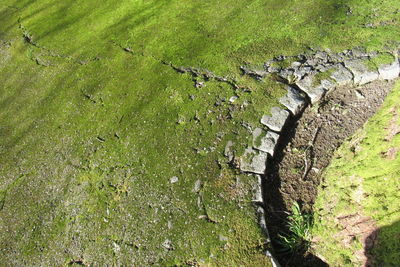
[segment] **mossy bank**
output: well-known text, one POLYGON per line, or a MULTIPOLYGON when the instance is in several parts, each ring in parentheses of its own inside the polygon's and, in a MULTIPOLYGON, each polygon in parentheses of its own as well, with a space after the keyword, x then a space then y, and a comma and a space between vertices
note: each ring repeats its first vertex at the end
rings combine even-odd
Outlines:
POLYGON ((239 66, 243 64, 257 65, 274 56, 300 53, 310 47, 339 51, 361 45, 370 50, 386 50, 398 45, 400 32, 397 0, 345 1, 296 0, 283 2, 277 0, 231 1, 87 1, 24 1, 4 0, 0 6, 0 260, 8 265, 116 264, 159 265, 211 264, 264 266, 269 260, 262 255, 266 240, 258 226, 252 200, 253 177, 241 174, 229 167, 223 154, 226 143, 232 141, 237 154, 250 142, 246 125, 259 126, 258 119, 276 105, 285 90, 270 80, 259 82, 240 74, 239 66), (228 83, 179 73, 168 64, 205 69, 237 83, 238 89, 228 83))

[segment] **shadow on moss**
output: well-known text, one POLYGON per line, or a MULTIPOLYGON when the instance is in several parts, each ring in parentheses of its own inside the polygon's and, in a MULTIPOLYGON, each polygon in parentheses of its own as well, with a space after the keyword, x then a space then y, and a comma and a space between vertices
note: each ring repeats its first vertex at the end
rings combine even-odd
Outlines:
POLYGON ((400 221, 396 221, 396 222, 390 225, 382 227, 378 229, 369 235, 366 241, 367 242, 366 247, 364 253, 368 260, 367 261, 366 266, 397 266, 400 261, 400 221))

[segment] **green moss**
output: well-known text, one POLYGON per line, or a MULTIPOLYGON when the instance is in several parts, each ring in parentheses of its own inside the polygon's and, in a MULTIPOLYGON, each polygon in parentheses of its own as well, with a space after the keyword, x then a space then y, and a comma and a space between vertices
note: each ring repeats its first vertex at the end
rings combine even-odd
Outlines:
POLYGON ((382 65, 391 64, 394 62, 395 58, 391 53, 380 53, 375 57, 371 58, 371 61, 376 65, 374 66, 378 66, 378 67, 382 65))
POLYGON ((373 71, 375 72, 378 70, 378 66, 376 64, 373 60, 366 59, 365 61, 364 59, 362 63, 366 65, 369 71, 373 71))
POLYGON ((399 198, 400 186, 398 178, 400 173, 399 153, 389 156, 390 151, 400 146, 400 136, 393 136, 389 138, 391 129, 400 125, 398 118, 398 105, 400 97, 400 86, 398 82, 393 91, 388 97, 380 111, 368 121, 365 127, 342 146, 337 152, 333 161, 324 176, 325 182, 320 190, 314 209, 316 220, 314 225, 313 234, 317 242, 314 246, 318 254, 323 256, 329 263, 344 266, 353 266, 358 264, 357 251, 362 250, 361 235, 356 235, 354 241, 347 244, 343 243, 346 238, 343 234, 344 227, 338 218, 342 216, 358 214, 372 218, 377 228, 379 228, 377 236, 378 240, 372 252, 372 258, 377 263, 387 265, 396 265, 400 243, 393 240, 393 233, 399 230, 400 213, 398 209, 397 200, 399 198))
MULTIPOLYGON (((282 91, 272 80, 258 82, 241 75, 239 68, 245 61, 258 66, 275 56, 300 54, 308 47, 328 48, 337 51, 361 45, 371 50, 393 45, 399 41, 400 31, 392 9, 399 5, 397 0, 359 2, 354 0, 341 3, 334 1, 296 0, 289 2, 273 0, 231 1, 122 1, 108 0, 101 3, 97 1, 3 0, 0 6, 0 38, 2 44, 0 48, 0 121, 0 185, 1 193, 17 177, 26 172, 33 174, 7 192, 0 221, 1 260, 19 265, 62 265, 72 259, 78 260, 83 254, 85 263, 95 265, 156 264, 162 261, 179 265, 189 261, 209 263, 223 262, 228 256, 222 252, 218 234, 229 235, 236 224, 250 233, 242 242, 236 241, 229 263, 264 259, 255 247, 264 238, 255 222, 254 207, 249 204, 252 197, 249 192, 233 202, 223 201, 218 197, 221 192, 207 187, 209 200, 213 203, 209 209, 214 217, 226 216, 218 223, 211 223, 198 217, 205 214, 198 206, 198 194, 191 192, 198 178, 210 184, 219 180, 221 172, 219 163, 226 143, 233 140, 236 155, 240 155, 249 142, 247 129, 241 126, 243 122, 259 127, 259 118, 277 104, 282 91), (237 81, 241 89, 236 90, 225 83, 207 80, 204 87, 195 89, 192 75, 179 73, 161 62, 170 62, 177 66, 202 68, 237 81), (361 26, 371 20, 395 20, 393 25, 371 29, 361 26), (165 249, 162 245, 168 238, 174 246, 173 250, 165 249), (179 176, 179 183, 171 184, 169 178, 179 176), (240 98, 234 103, 227 101, 234 94, 240 98), (379 3, 379 16, 371 16, 379 3), (350 6, 354 15, 345 15, 350 6)), ((229 184, 224 190, 229 192, 235 184, 229 184)))
POLYGON ((336 70, 332 68, 322 72, 318 72, 314 77, 312 84, 313 87, 320 85, 323 80, 328 80, 333 81, 333 78, 332 80, 331 76, 334 72, 336 70))
POLYGON ((287 59, 279 61, 275 61, 271 63, 271 67, 279 68, 286 69, 284 68, 289 68, 294 61, 295 63, 296 59, 294 58, 287 58, 287 59))

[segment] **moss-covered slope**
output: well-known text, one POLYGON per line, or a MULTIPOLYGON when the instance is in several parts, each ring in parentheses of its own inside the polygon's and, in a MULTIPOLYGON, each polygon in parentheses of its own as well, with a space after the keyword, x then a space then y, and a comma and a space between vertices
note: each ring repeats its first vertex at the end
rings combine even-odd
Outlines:
POLYGON ((226 165, 223 150, 228 140, 233 140, 238 153, 249 142, 243 122, 256 126, 259 119, 285 91, 272 82, 257 83, 240 75, 239 66, 244 63, 259 64, 275 55, 297 53, 309 47, 330 48, 336 50, 362 45, 370 49, 384 48, 399 40, 398 0, 344 1, 301 0, 207 1, 100 1, 3 0, 0 6, 0 260, 11 265, 60 265, 65 263, 104 264, 151 264, 167 265, 200 262, 233 265, 264 265, 266 260, 261 254, 265 240, 257 225, 255 213, 251 203, 252 177, 237 174, 226 165), (240 88, 236 89, 227 83, 197 80, 197 84, 206 83, 201 89, 194 86, 196 78, 188 74, 180 74, 165 62, 175 66, 198 67, 235 80, 240 88), (231 96, 240 97, 234 103, 228 102, 231 96))

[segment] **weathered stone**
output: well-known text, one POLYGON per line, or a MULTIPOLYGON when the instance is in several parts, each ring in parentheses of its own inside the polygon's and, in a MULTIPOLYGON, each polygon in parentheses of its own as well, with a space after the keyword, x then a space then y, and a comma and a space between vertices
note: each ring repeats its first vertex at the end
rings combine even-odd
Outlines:
POLYGON ((280 71, 279 74, 279 75, 287 80, 288 80, 292 77, 294 77, 294 70, 288 69, 284 69, 280 71))
POLYGON ((320 85, 327 91, 328 91, 334 88, 336 85, 335 81, 328 79, 322 79, 320 85))
POLYGON ((174 177, 170 178, 170 182, 171 184, 176 183, 180 180, 179 179, 177 176, 172 176, 174 177))
POLYGON ((349 84, 353 82, 353 74, 346 68, 341 64, 337 64, 335 67, 335 70, 330 77, 336 81, 338 85, 342 85, 349 84))
POLYGON ((264 208, 260 206, 257 209, 257 213, 260 227, 263 232, 268 236, 269 236, 266 221, 264 208))
POLYGON ((327 53, 324 51, 319 51, 315 53, 314 57, 321 60, 325 63, 328 61, 328 53, 327 53))
POLYGON ((226 145, 224 151, 224 155, 229 158, 227 159, 230 161, 234 160, 233 159, 234 155, 232 147, 233 147, 233 142, 229 140, 226 145))
POLYGON ((244 74, 247 75, 252 76, 259 80, 260 80, 265 77, 268 73, 268 72, 263 69, 251 69, 245 66, 242 66, 240 67, 244 74))
POLYGON ((373 81, 378 79, 379 75, 378 71, 376 70, 369 69, 367 65, 365 64, 367 60, 361 59, 355 59, 353 60, 345 60, 345 66, 349 69, 350 69, 354 76, 354 83, 360 85, 362 85, 373 81))
POLYGON ((379 75, 379 79, 386 80, 394 79, 398 77, 399 77, 400 71, 400 65, 398 57, 396 56, 394 63, 382 65, 378 68, 379 75))
POLYGON ((266 152, 272 156, 273 156, 277 142, 279 138, 279 135, 273 132, 269 131, 265 131, 260 128, 256 128, 253 132, 253 147, 258 150, 260 150, 264 152, 266 152))
POLYGON ((265 125, 270 129, 277 132, 280 132, 285 124, 289 116, 289 112, 278 107, 275 107, 271 108, 271 116, 265 115, 261 118, 261 123, 265 125))
POLYGON ((308 66, 303 66, 295 70, 294 74, 298 79, 299 80, 303 78, 305 76, 312 71, 312 68, 308 66))
POLYGON ((260 175, 257 174, 255 175, 256 181, 254 185, 253 191, 254 195, 253 198, 253 202, 263 203, 262 190, 262 179, 260 175))
POLYGON ((301 80, 296 83, 299 88, 307 94, 310 98, 312 103, 318 102, 324 95, 326 91, 326 89, 321 85, 314 86, 313 81, 315 76, 315 72, 311 74, 306 76, 301 80))
POLYGON ((247 148, 244 153, 240 158, 240 169, 245 172, 249 172, 257 174, 264 174, 266 169, 267 159, 268 155, 266 152, 258 151, 255 150, 251 148, 247 148))
POLYGON ((292 112, 292 114, 297 115, 305 105, 306 104, 306 100, 305 99, 297 90, 290 86, 288 86, 287 89, 288 93, 283 97, 281 97, 278 101, 292 112))

